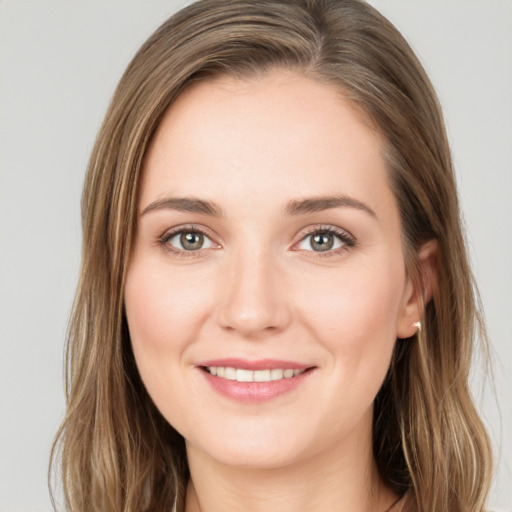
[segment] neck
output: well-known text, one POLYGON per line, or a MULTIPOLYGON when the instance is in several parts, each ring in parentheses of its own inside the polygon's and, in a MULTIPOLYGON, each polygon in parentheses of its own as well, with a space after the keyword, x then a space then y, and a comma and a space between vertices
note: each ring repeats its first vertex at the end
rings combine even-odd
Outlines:
POLYGON ((349 439, 343 445, 278 468, 266 468, 234 467, 220 463, 192 446, 186 445, 191 477, 187 491, 186 512, 265 512, 276 510, 283 512, 309 512, 313 511, 332 512, 348 511, 353 512, 383 512, 398 498, 383 482, 376 468, 371 449, 371 431, 368 439, 362 440, 359 432, 353 434, 360 439, 349 439))

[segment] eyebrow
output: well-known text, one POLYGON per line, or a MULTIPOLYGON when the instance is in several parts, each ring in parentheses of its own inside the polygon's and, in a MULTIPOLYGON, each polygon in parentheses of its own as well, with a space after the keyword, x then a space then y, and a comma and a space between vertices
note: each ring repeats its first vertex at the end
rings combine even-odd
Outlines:
POLYGON ((344 207, 354 208, 365 212, 371 215, 372 217, 377 218, 376 213, 366 204, 354 198, 343 195, 337 195, 333 196, 324 196, 312 198, 307 198, 299 200, 293 200, 288 203, 285 209, 285 215, 298 215, 317 212, 329 209, 344 207))
POLYGON ((217 217, 222 216, 222 211, 220 207, 214 203, 204 200, 192 197, 167 197, 155 201, 151 203, 141 212, 141 216, 149 212, 157 210, 168 209, 186 212, 200 213, 217 217))
MULTIPOLYGON (((286 205, 284 212, 286 216, 293 216, 323 211, 329 209, 344 207, 351 207, 365 212, 377 219, 376 213, 368 206, 364 203, 354 198, 343 195, 338 195, 334 196, 325 196, 293 200, 286 205)), ((218 217, 222 216, 222 209, 215 203, 193 197, 167 197, 155 201, 151 203, 141 212, 141 216, 149 212, 157 210, 168 209, 185 212, 200 213, 212 216, 218 217)))

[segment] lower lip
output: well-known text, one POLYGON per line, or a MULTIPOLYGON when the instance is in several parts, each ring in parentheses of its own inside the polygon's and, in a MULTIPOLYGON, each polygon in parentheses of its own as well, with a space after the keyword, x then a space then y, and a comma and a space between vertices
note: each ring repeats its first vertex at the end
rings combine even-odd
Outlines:
POLYGON ((242 402, 252 403, 268 401, 295 390, 299 386, 309 377, 312 372, 313 368, 309 369, 298 375, 290 378, 285 378, 278 380, 266 382, 241 382, 234 380, 230 380, 214 376, 201 368, 200 370, 204 377, 214 390, 226 397, 242 402))

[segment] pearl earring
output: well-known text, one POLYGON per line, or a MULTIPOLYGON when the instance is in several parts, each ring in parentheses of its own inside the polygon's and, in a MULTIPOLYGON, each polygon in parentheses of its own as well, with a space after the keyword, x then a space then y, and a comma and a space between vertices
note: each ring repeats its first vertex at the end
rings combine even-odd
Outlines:
POLYGON ((413 326, 415 326, 417 329, 417 331, 421 331, 422 327, 421 322, 419 321, 415 322, 414 321, 413 326))

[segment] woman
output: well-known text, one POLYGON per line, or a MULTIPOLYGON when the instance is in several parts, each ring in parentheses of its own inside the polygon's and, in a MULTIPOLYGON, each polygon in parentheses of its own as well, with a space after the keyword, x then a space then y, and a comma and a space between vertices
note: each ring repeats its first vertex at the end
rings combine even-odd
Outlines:
POLYGON ((372 8, 357 0, 278 0, 265 2, 208 0, 194 4, 169 19, 142 47, 122 77, 93 150, 83 196, 84 248, 82 270, 69 337, 68 413, 59 434, 64 485, 68 510, 170 510, 203 511, 229 510, 482 511, 489 486, 491 460, 488 440, 467 388, 475 326, 481 328, 463 239, 450 154, 438 101, 421 66, 400 34, 372 8))

